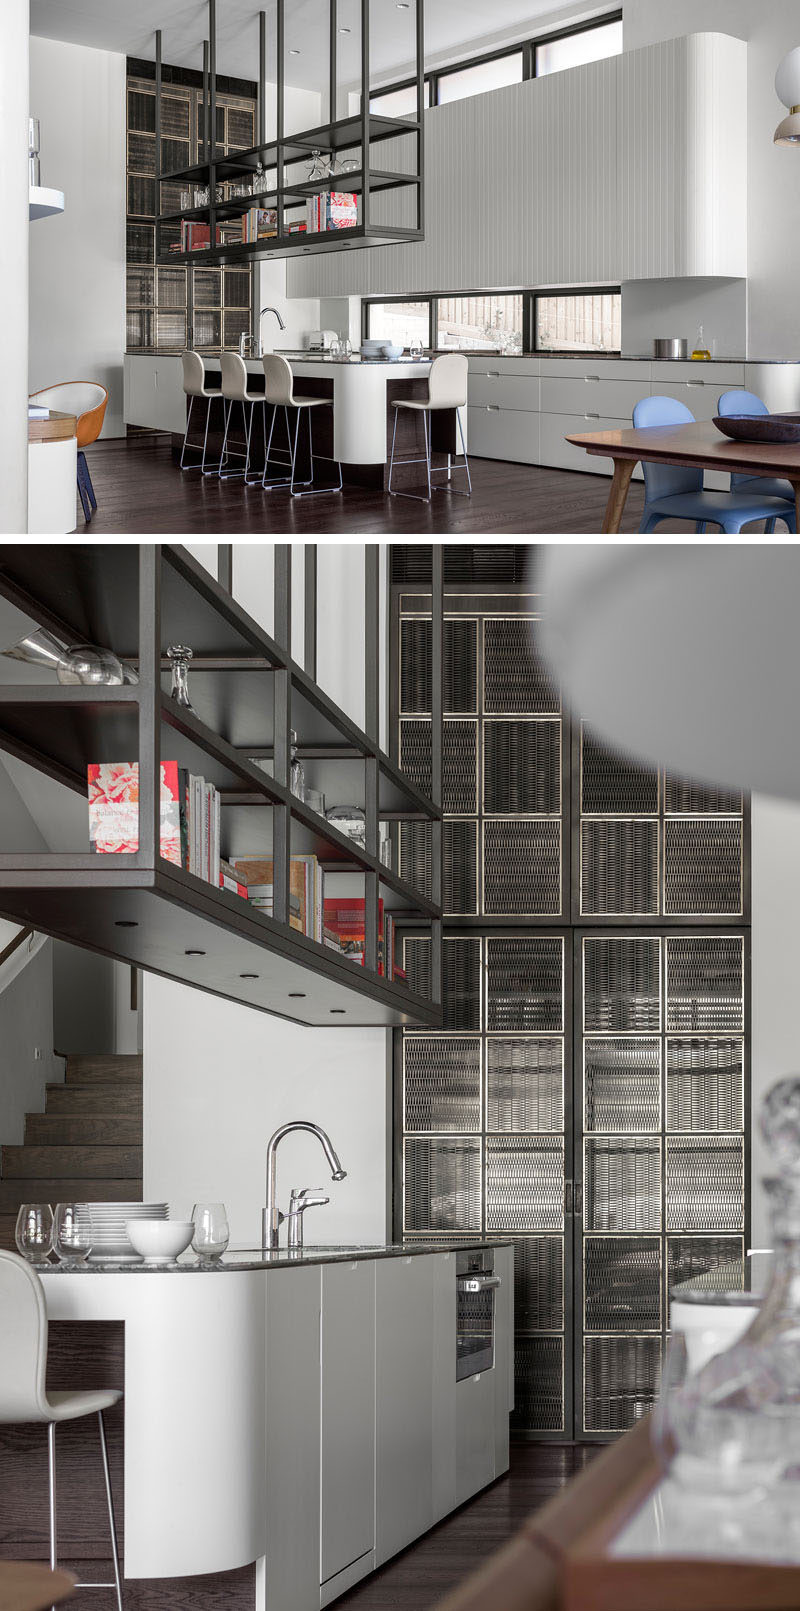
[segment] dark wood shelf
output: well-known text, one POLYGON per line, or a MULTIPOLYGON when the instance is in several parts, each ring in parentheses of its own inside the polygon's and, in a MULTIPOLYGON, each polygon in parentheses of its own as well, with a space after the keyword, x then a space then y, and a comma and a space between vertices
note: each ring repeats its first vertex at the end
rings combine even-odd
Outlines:
MULTIPOLYGON (((201 184, 210 182, 212 166, 218 182, 245 176, 256 171, 259 163, 266 169, 276 166, 281 152, 284 162, 298 161, 315 150, 326 151, 360 147, 362 142, 362 122, 360 116, 355 115, 312 129, 285 136, 280 143, 276 139, 235 153, 215 155, 212 162, 206 161, 159 175, 162 182, 195 182, 201 184)), ((420 131, 418 122, 411 119, 393 119, 372 113, 369 117, 369 144, 420 131)))
POLYGON ((249 243, 231 243, 184 252, 176 251, 161 252, 156 260, 157 266, 163 267, 201 261, 214 265, 231 266, 252 261, 256 258, 285 257, 312 255, 316 250, 335 251, 353 250, 360 247, 376 247, 424 239, 423 231, 416 229, 389 228, 383 225, 371 225, 367 228, 360 224, 344 229, 313 232, 298 232, 265 238, 249 243))

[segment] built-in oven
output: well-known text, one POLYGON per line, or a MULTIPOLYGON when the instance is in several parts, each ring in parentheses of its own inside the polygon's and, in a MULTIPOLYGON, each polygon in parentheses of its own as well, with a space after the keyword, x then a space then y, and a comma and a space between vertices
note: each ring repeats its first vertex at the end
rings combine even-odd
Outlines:
POLYGON ((490 1247, 458 1252, 456 1258, 457 1315, 456 1381, 491 1370, 494 1362, 495 1294, 501 1282, 500 1276, 494 1273, 494 1251, 490 1247))

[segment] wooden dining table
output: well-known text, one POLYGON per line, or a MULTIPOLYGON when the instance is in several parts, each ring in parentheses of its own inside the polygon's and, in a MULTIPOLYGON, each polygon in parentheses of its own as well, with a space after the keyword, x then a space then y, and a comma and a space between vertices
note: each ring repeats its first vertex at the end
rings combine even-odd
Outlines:
POLYGON ((790 444, 755 442, 735 442, 724 436, 711 421, 665 427, 627 428, 571 435, 565 439, 593 456, 612 457, 614 468, 602 530, 604 534, 619 532, 633 472, 638 463, 658 463, 789 480, 793 488, 800 532, 800 443, 790 444))

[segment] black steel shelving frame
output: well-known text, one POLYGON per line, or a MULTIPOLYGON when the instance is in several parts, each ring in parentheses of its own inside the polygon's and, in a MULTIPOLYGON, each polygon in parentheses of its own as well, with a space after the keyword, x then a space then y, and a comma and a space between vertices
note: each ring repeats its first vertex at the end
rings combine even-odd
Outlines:
POLYGON ((208 0, 208 43, 204 52, 205 160, 169 174, 160 172, 161 130, 162 33, 156 32, 156 146, 159 181, 195 183, 209 186, 209 204, 170 215, 160 214, 160 183, 156 223, 155 262, 159 266, 199 263, 225 265, 420 240, 424 235, 424 0, 414 0, 417 112, 414 119, 389 118, 370 112, 370 0, 360 0, 361 36, 361 106, 358 114, 337 118, 337 0, 329 0, 329 121, 321 127, 285 134, 285 0, 276 0, 275 56, 276 60, 277 128, 275 140, 266 140, 267 31, 266 12, 259 11, 258 143, 249 149, 218 157, 213 139, 216 126, 216 0, 208 0), (291 181, 285 171, 317 151, 360 151, 360 168, 342 177, 339 187, 361 196, 359 223, 350 228, 313 233, 288 232, 286 214, 314 194, 330 188, 332 181, 291 181), (216 244, 216 224, 244 215, 253 205, 276 209, 277 235, 258 242, 216 244), (411 190, 415 194, 415 226, 390 226, 373 220, 370 196, 384 190, 411 190), (186 252, 160 251, 161 225, 184 219, 209 223, 210 248, 186 252), (416 164, 412 173, 373 168, 371 161, 371 145, 409 135, 415 136, 416 164), (275 169, 276 186, 264 194, 215 202, 216 185, 254 173, 260 163, 266 170, 275 169))
MULTIPOLYGON (((411 785, 379 745, 379 545, 365 545, 365 726, 360 729, 291 656, 291 544, 274 545, 275 636, 271 636, 231 597, 229 551, 221 547, 219 582, 181 545, 129 546, 69 545, 36 551, 8 546, 0 551, 0 593, 67 644, 84 641, 93 622, 96 640, 138 666, 139 683, 109 688, 23 683, 0 687, 0 748, 85 797, 88 761, 123 758, 113 746, 138 727, 139 783, 139 846, 137 852, 103 856, 63 851, 0 854, 0 912, 30 927, 201 989, 307 1024, 404 1025, 441 1024, 441 877, 425 895, 380 862, 379 824, 418 819, 432 822, 435 847, 441 846, 441 736, 431 798, 411 785), (272 811, 273 915, 269 917, 238 896, 209 884, 160 855, 160 791, 156 786, 167 732, 186 759, 220 786, 222 816, 229 807, 272 811), (170 588, 170 641, 182 612, 190 624, 218 636, 219 651, 196 654, 193 677, 205 679, 218 709, 237 697, 226 676, 266 673, 263 746, 236 744, 166 692, 162 610, 165 578, 170 588), (290 926, 290 856, 297 846, 315 852, 326 870, 364 876, 365 955, 363 968, 290 926), (366 820, 365 849, 345 836, 290 791, 291 729, 298 730, 298 754, 318 764, 356 762, 359 771, 348 804, 362 791, 366 820), (379 899, 387 909, 421 922, 430 933, 435 963, 430 997, 420 996, 378 972, 379 899), (139 643, 105 641, 98 628, 114 616, 108 594, 138 588, 138 605, 117 597, 117 617, 135 625, 139 643), (318 729, 303 743, 302 714, 318 729), (104 722, 106 734, 104 756, 97 749, 104 722), (270 760, 272 776, 256 763, 270 760)), ((307 550, 304 630, 307 665, 316 661, 316 572, 313 554, 307 550)))

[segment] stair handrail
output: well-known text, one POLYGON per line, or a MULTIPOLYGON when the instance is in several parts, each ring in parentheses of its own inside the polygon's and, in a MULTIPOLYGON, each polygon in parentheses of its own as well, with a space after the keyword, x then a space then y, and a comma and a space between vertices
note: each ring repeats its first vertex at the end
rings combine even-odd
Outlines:
POLYGON ((23 927, 19 931, 0 952, 0 968, 28 938, 32 936, 35 931, 29 927, 23 927))
POLYGON ((48 942, 49 936, 25 925, 12 937, 0 951, 0 995, 16 980, 26 967, 48 942))

